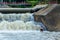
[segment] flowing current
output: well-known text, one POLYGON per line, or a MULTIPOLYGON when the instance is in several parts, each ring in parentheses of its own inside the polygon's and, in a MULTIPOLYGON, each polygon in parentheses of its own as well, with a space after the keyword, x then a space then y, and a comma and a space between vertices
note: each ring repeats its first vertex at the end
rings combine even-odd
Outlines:
POLYGON ((39 23, 34 21, 33 12, 32 14, 28 13, 24 14, 0 14, 0 40, 60 40, 60 32, 52 32, 46 31, 40 32, 40 29, 43 28, 43 30, 46 30, 45 26, 41 23, 43 22, 39 22, 39 23))
POLYGON ((23 14, 0 14, 0 30, 40 30, 42 28, 44 30, 46 30, 45 26, 40 22, 39 23, 34 21, 33 12, 32 14, 30 13, 27 13, 23 14), (42 26, 42 27, 41 28, 41 26, 42 26))

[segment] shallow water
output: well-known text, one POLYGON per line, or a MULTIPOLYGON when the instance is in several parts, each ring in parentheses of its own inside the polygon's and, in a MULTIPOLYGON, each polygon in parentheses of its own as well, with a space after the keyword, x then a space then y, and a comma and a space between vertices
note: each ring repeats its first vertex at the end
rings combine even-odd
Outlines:
POLYGON ((6 31, 1 32, 0 30, 0 40, 60 40, 60 32, 50 32, 46 31, 42 32, 38 31, 9 31, 11 32, 8 31, 4 32, 6 31))

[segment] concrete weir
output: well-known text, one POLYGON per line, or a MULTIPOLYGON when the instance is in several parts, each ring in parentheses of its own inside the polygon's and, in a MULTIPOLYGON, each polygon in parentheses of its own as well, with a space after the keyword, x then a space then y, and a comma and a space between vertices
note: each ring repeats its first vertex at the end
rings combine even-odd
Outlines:
POLYGON ((49 31, 60 31, 60 5, 58 4, 53 4, 47 8, 40 10, 37 12, 36 11, 34 15, 35 21, 39 21, 38 22, 40 21, 43 22, 45 26, 46 26, 49 31))
POLYGON ((36 5, 35 7, 31 8, 0 8, 0 12, 5 13, 22 13, 31 12, 32 13, 37 11, 47 6, 48 4, 44 5, 36 5))

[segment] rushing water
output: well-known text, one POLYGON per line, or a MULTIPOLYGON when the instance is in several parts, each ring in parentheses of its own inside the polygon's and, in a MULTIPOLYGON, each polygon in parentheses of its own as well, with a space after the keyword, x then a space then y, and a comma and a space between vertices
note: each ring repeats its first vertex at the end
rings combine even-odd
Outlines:
POLYGON ((60 40, 60 32, 52 32, 46 31, 40 32, 41 27, 42 29, 45 30, 46 30, 45 26, 40 22, 39 23, 34 21, 33 14, 27 13, 25 14, 0 14, 0 40, 60 40))
POLYGON ((45 26, 40 22, 39 23, 34 21, 33 13, 31 14, 32 13, 27 13, 25 14, 0 14, 0 30, 40 30, 41 29, 46 30, 45 26))
MULTIPOLYGON (((46 30, 45 26, 40 22, 39 23, 34 21, 33 13, 31 14, 30 13, 26 13, 26 14, 0 14, 0 40, 40 40, 40 39, 42 40, 41 38, 44 37, 43 36, 40 38, 41 35, 40 29, 46 30)), ((45 40, 44 38, 43 40, 45 40)), ((43 35, 43 34, 42 34, 43 35)))
POLYGON ((3 20, 11 22, 12 21, 20 20, 25 21, 30 21, 34 20, 33 16, 32 15, 34 14, 25 13, 27 14, 0 14, 0 21, 4 21, 3 20))
POLYGON ((50 32, 46 31, 42 32, 38 31, 3 31, 1 32, 0 30, 0 40, 60 40, 60 32, 50 32))

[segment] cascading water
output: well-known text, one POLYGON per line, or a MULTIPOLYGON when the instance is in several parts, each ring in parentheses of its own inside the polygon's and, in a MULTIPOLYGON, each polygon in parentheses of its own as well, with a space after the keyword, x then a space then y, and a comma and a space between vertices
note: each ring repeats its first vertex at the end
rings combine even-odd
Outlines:
MULTIPOLYGON (((40 40, 40 38, 39 38, 40 36, 43 35, 43 34, 40 33, 40 30, 42 28, 43 30, 46 30, 45 26, 40 22, 39 23, 34 21, 33 13, 31 14, 30 13, 26 13, 26 14, 0 14, 0 40, 40 40), (41 35, 38 34, 41 34, 41 35)), ((45 40, 44 38, 43 40, 45 40)), ((43 37, 43 36, 42 36, 43 37)), ((41 40, 42 40, 42 39, 41 40)))
POLYGON ((40 32, 40 28, 44 28, 42 29, 46 30, 45 26, 40 22, 39 23, 34 21, 33 14, 32 12, 32 14, 28 13, 24 14, 0 14, 0 40, 60 40, 60 32, 52 32, 46 31, 40 32))
POLYGON ((40 30, 40 28, 43 28, 45 31, 46 29, 44 25, 42 26, 42 23, 37 23, 37 22, 34 22, 33 13, 31 14, 30 13, 26 13, 26 14, 0 14, 0 30, 40 30), (42 26, 42 27, 41 27, 42 26))

